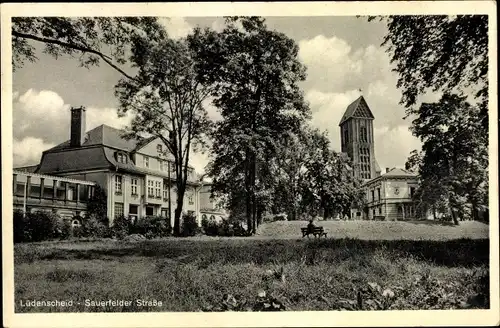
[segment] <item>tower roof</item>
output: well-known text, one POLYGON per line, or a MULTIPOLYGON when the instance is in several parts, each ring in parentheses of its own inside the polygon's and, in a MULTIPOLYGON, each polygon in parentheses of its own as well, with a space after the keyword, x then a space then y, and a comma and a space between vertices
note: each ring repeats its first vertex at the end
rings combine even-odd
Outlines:
POLYGON ((339 126, 343 124, 343 123, 351 118, 359 118, 374 119, 374 116, 367 104, 366 101, 363 96, 361 96, 358 98, 348 106, 339 124, 339 126))

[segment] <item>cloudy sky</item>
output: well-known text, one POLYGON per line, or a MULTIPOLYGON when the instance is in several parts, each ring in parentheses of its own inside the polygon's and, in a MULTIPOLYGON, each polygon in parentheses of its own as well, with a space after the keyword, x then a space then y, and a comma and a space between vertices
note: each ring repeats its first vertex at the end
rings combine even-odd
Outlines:
MULTIPOLYGON (((305 95, 313 112, 312 125, 328 132, 334 150, 340 150, 340 134, 338 124, 348 104, 357 98, 361 91, 374 115, 376 157, 381 168, 403 166, 411 150, 421 147, 419 140, 412 136, 408 129, 411 122, 404 120, 404 108, 398 104, 401 93, 396 87, 397 76, 391 70, 388 54, 379 46, 386 31, 385 24, 378 22, 367 22, 365 18, 347 17, 269 17, 267 21, 268 27, 283 32, 296 41, 300 47, 299 58, 307 67, 307 80, 302 84, 305 95)), ((116 113, 117 101, 114 96, 114 86, 120 77, 119 73, 104 64, 90 69, 80 68, 76 60, 69 58, 55 59, 39 52, 39 62, 27 64, 13 74, 13 131, 14 166, 38 164, 42 151, 68 139, 69 133, 70 106, 85 106, 87 110, 87 131, 103 123, 119 128, 128 124, 130 117, 118 118, 116 113)), ((185 36, 196 26, 209 26, 218 30, 223 26, 222 18, 188 18, 162 19, 171 36, 177 38, 185 36)), ((193 157, 192 165, 201 172, 207 161, 206 154, 193 157)), ((210 108, 211 117, 218 117, 216 109, 210 108)))

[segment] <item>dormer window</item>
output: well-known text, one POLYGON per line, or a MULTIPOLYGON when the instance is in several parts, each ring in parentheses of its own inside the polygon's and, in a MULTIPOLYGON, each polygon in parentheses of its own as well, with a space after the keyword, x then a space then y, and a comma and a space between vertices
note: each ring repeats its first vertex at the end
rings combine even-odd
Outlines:
POLYGON ((145 156, 144 157, 144 166, 145 168, 149 168, 149 157, 145 156))
POLYGON ((126 164, 128 160, 128 158, 127 154, 120 152, 119 151, 116 155, 116 159, 118 163, 121 163, 126 164))

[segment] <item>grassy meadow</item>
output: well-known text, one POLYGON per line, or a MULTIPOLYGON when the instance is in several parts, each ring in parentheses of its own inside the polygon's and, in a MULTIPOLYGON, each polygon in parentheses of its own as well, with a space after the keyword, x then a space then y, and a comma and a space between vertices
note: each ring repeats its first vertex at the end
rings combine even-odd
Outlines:
POLYGON ((301 222, 275 222, 261 226, 257 237, 223 238, 198 237, 186 238, 169 238, 136 242, 104 240, 82 242, 70 241, 16 244, 14 250, 16 312, 94 312, 268 310, 355 310, 481 308, 488 307, 489 255, 488 226, 477 222, 464 222, 460 227, 394 222, 325 222, 318 223, 329 233, 328 238, 319 240, 301 238, 300 230, 301 222), (28 307, 20 305, 27 300, 73 300, 73 307, 28 307), (85 300, 104 301, 109 299, 133 301, 130 306, 85 306, 85 300), (139 304, 135 300, 151 301, 139 304))

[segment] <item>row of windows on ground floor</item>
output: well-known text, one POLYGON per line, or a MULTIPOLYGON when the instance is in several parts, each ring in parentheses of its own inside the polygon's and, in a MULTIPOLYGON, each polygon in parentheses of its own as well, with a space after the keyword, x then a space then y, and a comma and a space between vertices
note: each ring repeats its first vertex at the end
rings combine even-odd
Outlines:
MULTIPOLYGON (((163 207, 159 205, 148 205, 142 206, 134 204, 129 204, 128 209, 127 216, 133 219, 137 219, 143 216, 161 216, 167 218, 171 218, 170 212, 168 207, 163 207), (144 214, 141 214, 141 209, 144 210, 144 214)), ((113 212, 115 218, 125 215, 125 207, 124 203, 119 202, 115 202, 114 205, 114 214, 113 212)), ((194 214, 195 212, 191 210, 187 211, 188 214, 194 214)))

